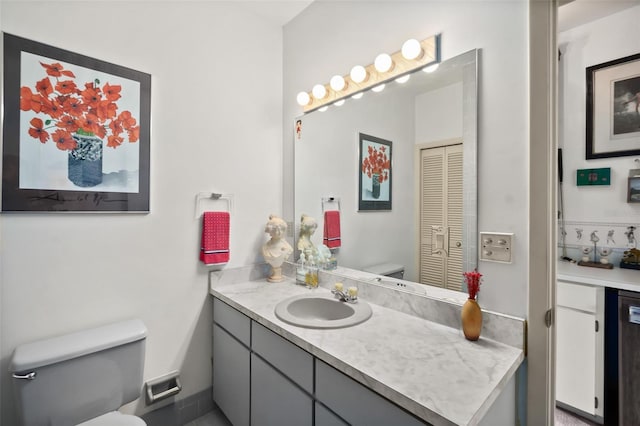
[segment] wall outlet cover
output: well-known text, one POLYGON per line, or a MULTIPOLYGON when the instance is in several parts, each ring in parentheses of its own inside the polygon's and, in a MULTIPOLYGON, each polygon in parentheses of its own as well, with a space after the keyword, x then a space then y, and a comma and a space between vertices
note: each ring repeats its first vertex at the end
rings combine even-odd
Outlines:
POLYGON ((585 186, 604 185, 609 186, 611 181, 611 168, 600 168, 596 169, 577 169, 577 186, 585 186))

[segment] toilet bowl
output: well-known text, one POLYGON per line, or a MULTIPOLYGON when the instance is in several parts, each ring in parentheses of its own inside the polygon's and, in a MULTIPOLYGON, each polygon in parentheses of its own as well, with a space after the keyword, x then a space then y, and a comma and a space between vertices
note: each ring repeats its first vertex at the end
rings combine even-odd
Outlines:
POLYGON ((19 416, 23 425, 30 426, 42 425, 63 426, 73 425, 94 426, 145 426, 145 422, 138 417, 117 412, 122 405, 138 399, 142 389, 146 328, 142 321, 133 319, 21 345, 15 349, 9 368, 13 373, 12 383, 19 416))
POLYGON ((380 263, 363 268, 363 271, 375 274, 399 279, 403 279, 404 273, 404 266, 399 264, 391 263, 380 263))

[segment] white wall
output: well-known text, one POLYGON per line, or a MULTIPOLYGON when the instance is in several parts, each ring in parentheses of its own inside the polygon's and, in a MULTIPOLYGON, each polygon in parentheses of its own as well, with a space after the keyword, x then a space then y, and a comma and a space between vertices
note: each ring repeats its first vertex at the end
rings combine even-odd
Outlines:
POLYGON ((640 204, 627 204, 627 178, 629 169, 640 168, 639 164, 634 162, 640 155, 634 156, 586 160, 585 136, 586 128, 586 68, 640 52, 640 5, 572 29, 559 34, 559 46, 562 53, 560 64, 560 101, 559 146, 563 149, 564 177, 563 181, 565 220, 574 221, 639 224, 640 204), (598 168, 611 167, 611 186, 576 186, 576 169, 598 168))
POLYGON ((440 141, 463 137, 463 83, 455 83, 426 93, 416 97, 415 128, 415 137, 416 143, 422 143, 440 141))
MULTIPOLYGON (((151 214, 16 214, 0 216, 1 254, 1 323, 2 425, 16 424, 7 369, 14 346, 28 341, 130 317, 140 317, 148 327, 145 379, 153 378, 174 369, 182 370, 183 398, 211 386, 211 313, 206 269, 198 261, 200 222, 194 218, 195 194, 202 191, 232 193, 236 197, 232 219, 230 268, 258 261, 258 248, 265 240, 263 229, 269 214, 282 209, 282 28, 227 2, 120 1, 116 2, 2 1, 1 30, 152 74, 151 183, 151 214)), ((142 404, 129 410, 146 411, 142 404)))
MULTIPOLYGON (((442 57, 446 59, 476 48, 480 48, 478 161, 479 205, 479 230, 484 231, 514 232, 513 264, 480 262, 479 269, 485 275, 479 302, 485 308, 526 318, 527 309, 528 207, 528 41, 527 36, 528 20, 527 3, 522 1, 492 2, 481 1, 437 2, 384 1, 380 2, 315 2, 286 26, 284 33, 284 116, 285 140, 285 164, 292 163, 293 120, 301 111, 295 100, 296 92, 309 90, 315 83, 328 81, 333 74, 346 74, 354 64, 370 64, 379 52, 396 52, 408 37, 422 39, 437 33, 442 33, 442 57)), ((292 190, 292 177, 285 173, 285 194, 292 190)), ((293 207, 285 200, 285 212, 292 216, 293 207)))

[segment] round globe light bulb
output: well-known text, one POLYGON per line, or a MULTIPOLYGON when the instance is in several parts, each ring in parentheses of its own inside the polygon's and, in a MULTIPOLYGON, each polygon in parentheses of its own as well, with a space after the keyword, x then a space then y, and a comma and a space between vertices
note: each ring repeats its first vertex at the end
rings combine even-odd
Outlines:
POLYGON ((419 41, 415 39, 408 39, 403 45, 401 51, 403 57, 408 60, 412 60, 420 58, 423 54, 423 51, 419 41))
POLYGON ((380 85, 373 87, 371 90, 375 92, 380 92, 384 90, 385 86, 385 84, 380 84, 380 85))
POLYGON ((345 99, 341 99, 343 100, 336 101, 333 105, 338 106, 338 107, 344 105, 345 101, 345 99))
POLYGON ((333 90, 338 92, 342 90, 346 87, 346 83, 343 77, 339 75, 336 75, 331 78, 330 82, 330 86, 333 90))
POLYGON ((352 68, 352 69, 350 73, 350 78, 356 83, 361 83, 367 80, 367 73, 366 69, 362 66, 361 65, 357 65, 352 68))
POLYGON ((410 80, 410 76, 411 78, 410 74, 406 74, 408 75, 405 75, 396 79, 395 81, 401 84, 403 84, 410 80))
POLYGON ((301 106, 305 106, 308 105, 311 99, 308 93, 306 92, 299 92, 296 98, 297 99, 297 103, 301 106))
POLYGON ((374 65, 375 69, 379 72, 386 72, 390 71, 393 67, 393 62, 389 54, 384 53, 379 55, 375 58, 374 65))
POLYGON ((313 86, 312 91, 313 96, 317 99, 322 99, 327 95, 327 91, 324 85, 320 84, 315 84, 317 85, 313 86))
POLYGON ((438 69, 439 65, 440 64, 436 63, 435 64, 428 66, 424 68, 423 69, 424 72, 429 73, 435 72, 438 69))
POLYGON ((319 112, 323 112, 327 111, 328 107, 329 106, 324 106, 318 109, 319 112))
POLYGON ((350 97, 353 99, 357 99, 355 100, 362 98, 364 94, 364 92, 361 92, 357 93, 350 97))

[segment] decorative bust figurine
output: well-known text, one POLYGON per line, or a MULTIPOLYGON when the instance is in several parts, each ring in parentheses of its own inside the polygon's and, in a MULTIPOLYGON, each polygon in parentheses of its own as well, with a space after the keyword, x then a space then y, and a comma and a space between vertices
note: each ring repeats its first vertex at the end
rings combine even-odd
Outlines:
POLYGON ((302 214, 301 219, 300 230, 297 245, 298 250, 305 255, 306 261, 315 261, 317 256, 317 250, 315 246, 311 241, 311 237, 317 228, 317 223, 315 219, 305 214, 302 214))
POLYGON ((272 268, 271 275, 266 279, 270 282, 279 282, 283 281, 282 270, 281 266, 285 260, 289 257, 293 250, 290 244, 282 238, 286 234, 287 226, 286 221, 275 215, 270 215, 269 220, 265 227, 265 232, 271 236, 271 239, 262 246, 262 253, 265 260, 272 268))

